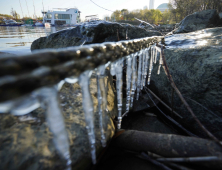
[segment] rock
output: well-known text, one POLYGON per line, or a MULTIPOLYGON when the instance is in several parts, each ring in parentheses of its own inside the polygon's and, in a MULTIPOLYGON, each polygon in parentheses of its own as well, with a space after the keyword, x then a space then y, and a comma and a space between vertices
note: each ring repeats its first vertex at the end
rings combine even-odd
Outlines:
POLYGON ((183 19, 179 25, 179 27, 174 30, 173 33, 177 34, 180 33, 187 33, 203 29, 208 28, 216 27, 221 24, 220 18, 216 10, 203 10, 205 11, 196 12, 190 15, 189 15, 183 19))
MULTIPOLYGON (((50 169, 65 169, 64 164, 57 154, 53 141, 53 137, 49 129, 45 120, 45 110, 39 108, 29 114, 26 118, 13 116, 8 114, 0 114, 0 165, 0 169, 6 169, 10 170, 19 169, 30 169, 35 170, 39 169, 43 170, 50 169)), ((59 94, 67 131, 69 136, 72 165, 73 169, 88 169, 91 165, 91 158, 90 149, 82 105, 82 98, 81 89, 78 83, 70 84, 65 83, 62 88, 59 94)), ((111 119, 117 112, 116 103, 112 81, 112 77, 107 73, 108 76, 105 77, 105 83, 107 88, 108 98, 107 96, 108 110, 108 114, 104 115, 105 123, 104 129, 107 141, 111 139, 114 134, 115 128, 111 119)), ((97 88, 96 79, 95 76, 91 78, 91 83, 90 88, 94 103, 95 115, 96 146, 97 150, 97 157, 100 153, 102 149, 100 140, 99 119, 97 109, 98 102, 96 97, 97 95, 97 88)))
MULTIPOLYGON (((175 35, 165 37, 166 49, 164 49, 166 61, 173 79, 176 85, 198 118, 206 128, 221 140, 222 138, 222 56, 222 41, 221 36, 222 32, 222 28, 212 28, 195 32, 175 35), (201 103, 201 106, 195 102, 201 103), (207 110, 203 108, 207 108, 207 110)), ((155 92, 163 101, 170 105, 172 88, 162 68, 161 69, 161 74, 157 76, 158 64, 154 65, 154 66, 151 78, 151 90, 155 92)), ((196 134, 203 137, 207 137, 206 133, 202 131, 182 103, 174 92, 174 109, 184 118, 176 120, 179 122, 185 127, 196 134)))
POLYGON ((123 40, 130 39, 140 38, 144 37, 159 36, 162 34, 156 31, 146 31, 145 29, 130 25, 131 24, 123 24, 107 22, 99 22, 96 24, 83 24, 72 29, 60 31, 51 35, 47 37, 42 37, 34 41, 31 46, 31 50, 50 48, 60 48, 72 46, 78 46, 84 44, 89 44, 116 41, 118 41, 117 33, 118 31, 119 40, 123 40))

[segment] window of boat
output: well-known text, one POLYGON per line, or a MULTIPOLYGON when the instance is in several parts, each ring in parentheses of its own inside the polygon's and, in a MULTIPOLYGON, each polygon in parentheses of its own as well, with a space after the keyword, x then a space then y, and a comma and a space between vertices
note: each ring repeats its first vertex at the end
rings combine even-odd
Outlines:
POLYGON ((53 18, 52 17, 52 14, 46 14, 46 18, 49 19, 53 18))
POLYGON ((70 19, 70 14, 55 14, 55 19, 70 19))

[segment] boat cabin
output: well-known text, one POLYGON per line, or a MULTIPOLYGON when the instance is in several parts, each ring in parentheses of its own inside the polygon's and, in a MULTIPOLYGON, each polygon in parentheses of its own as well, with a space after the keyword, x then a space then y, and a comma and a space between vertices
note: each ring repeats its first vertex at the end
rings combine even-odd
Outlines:
POLYGON ((43 16, 43 23, 51 23, 53 25, 64 25, 66 24, 71 25, 76 24, 80 22, 80 11, 76 8, 55 8, 52 10, 48 10, 47 12, 43 11, 42 10, 43 16))

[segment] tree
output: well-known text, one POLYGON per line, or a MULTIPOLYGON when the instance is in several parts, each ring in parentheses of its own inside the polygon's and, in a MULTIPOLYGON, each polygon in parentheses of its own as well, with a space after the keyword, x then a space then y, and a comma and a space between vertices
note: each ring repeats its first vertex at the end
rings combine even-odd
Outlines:
POLYGON ((215 9, 219 12, 222 12, 222 0, 170 0, 169 5, 169 7, 177 23, 178 18, 178 16, 180 20, 181 20, 188 15, 189 15, 195 12, 204 10, 209 9, 215 9))
POLYGON ((11 15, 12 13, 13 18, 18 19, 20 19, 20 15, 14 10, 13 9, 12 7, 11 11, 11 15))

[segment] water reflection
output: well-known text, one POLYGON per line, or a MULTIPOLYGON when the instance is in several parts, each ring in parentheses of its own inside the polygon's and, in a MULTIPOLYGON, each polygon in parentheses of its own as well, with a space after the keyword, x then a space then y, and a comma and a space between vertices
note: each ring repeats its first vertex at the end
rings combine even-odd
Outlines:
POLYGON ((16 27, 4 26, 0 26, 0 52, 5 52, 15 54, 24 54, 31 53, 30 48, 32 42, 37 39, 41 37, 49 36, 51 34, 64 29, 68 29, 67 28, 61 27, 53 27, 49 28, 39 27, 16 27))

